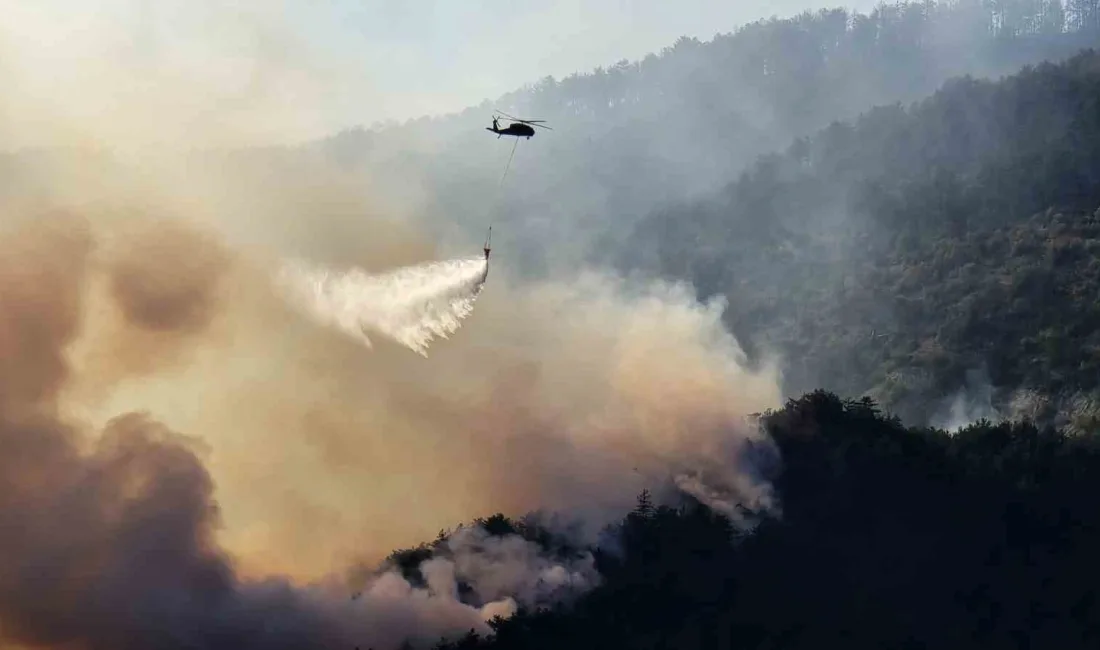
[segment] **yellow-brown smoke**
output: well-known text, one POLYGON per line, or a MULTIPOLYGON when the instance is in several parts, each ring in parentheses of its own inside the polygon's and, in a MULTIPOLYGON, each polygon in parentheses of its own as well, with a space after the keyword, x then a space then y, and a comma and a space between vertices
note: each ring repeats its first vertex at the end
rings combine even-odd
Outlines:
POLYGON ((47 373, 65 405, 99 423, 125 410, 146 409, 178 430, 198 432, 211 448, 209 462, 227 518, 227 541, 259 570, 286 570, 302 576, 336 569, 357 553, 384 554, 397 545, 413 543, 459 521, 500 510, 512 513, 538 508, 626 508, 645 481, 708 462, 730 441, 754 435, 738 418, 778 402, 774 375, 744 371, 735 343, 721 327, 718 311, 694 304, 687 293, 665 286, 633 288, 595 273, 567 282, 512 286, 503 274, 486 289, 476 310, 453 338, 436 344, 427 360, 384 342, 371 351, 293 311, 273 290, 269 271, 277 261, 228 247, 222 238, 177 220, 116 220, 97 228, 93 219, 76 219, 76 226, 37 222, 67 234, 17 264, 21 274, 62 259, 82 281, 4 310, 17 315, 21 305, 57 300, 68 318, 69 366, 54 359, 19 362, 20 373, 4 379, 18 390, 24 372, 47 373))
MULTIPOLYGON (((99 615, 76 602, 119 581, 120 600, 178 588, 190 599, 213 594, 240 600, 255 580, 274 574, 309 581, 432 537, 440 528, 500 510, 513 515, 540 508, 571 511, 596 525, 621 514, 642 487, 693 471, 706 472, 722 495, 771 506, 769 487, 740 471, 737 444, 758 435, 739 418, 779 402, 774 375, 744 371, 736 344, 722 328, 717 310, 694 304, 689 293, 667 286, 631 286, 598 274, 532 285, 511 283, 499 272, 460 331, 433 347, 427 359, 383 340, 370 350, 336 331, 321 327, 283 301, 271 282, 278 260, 229 241, 215 229, 180 219, 89 208, 6 219, 0 275, 0 518, 19 534, 5 541, 0 556, 0 615, 5 636, 53 645, 75 640, 102 648, 134 633, 134 620, 108 620, 106 632, 81 628, 50 638, 50 617, 99 615), (58 585, 33 598, 28 566, 58 585)), ((320 620, 303 626, 311 635, 330 629, 339 641, 353 625, 320 604, 320 620)), ((452 604, 430 630, 468 629, 477 612, 452 604)), ((386 607, 406 601, 385 591, 386 607)))
POLYGON ((597 524, 629 507, 640 488, 698 472, 713 499, 742 498, 770 505, 770 490, 737 463, 740 442, 758 436, 740 417, 780 403, 775 370, 748 371, 716 308, 701 306, 679 287, 634 284, 596 273, 532 284, 515 282, 497 261, 476 307, 452 338, 434 343, 427 358, 379 338, 371 350, 299 313, 273 289, 273 274, 290 257, 374 272, 437 258, 432 237, 408 219, 421 208, 395 191, 301 154, 274 151, 245 156, 117 155, 111 150, 162 137, 180 150, 197 141, 220 144, 259 139, 305 115, 265 114, 272 95, 286 66, 306 89, 299 65, 267 65, 250 103, 223 119, 194 107, 204 99, 201 84, 180 77, 149 86, 133 67, 71 63, 67 85, 47 81, 59 63, 24 44, 46 41, 43 23, 23 23, 25 8, 0 30, 0 81, 8 81, 0 133, 78 149, 7 158, 0 186, 0 530, 0 642, 73 648, 276 647, 374 642, 390 648, 411 628, 430 638, 478 623, 478 613, 446 599, 425 604, 394 578, 367 603, 351 605, 301 584, 433 537, 442 528, 499 510, 513 515, 537 508, 571 510, 597 524), (259 634, 264 619, 285 625, 283 636, 259 634), (52 92, 66 86, 71 104, 52 92))

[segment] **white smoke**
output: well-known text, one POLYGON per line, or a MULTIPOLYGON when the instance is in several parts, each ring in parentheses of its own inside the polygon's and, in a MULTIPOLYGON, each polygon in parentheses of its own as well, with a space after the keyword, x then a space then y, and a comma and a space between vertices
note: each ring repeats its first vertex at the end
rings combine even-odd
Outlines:
POLYGON ((520 608, 539 609, 570 600, 599 585, 601 581, 591 552, 585 551, 568 558, 553 558, 537 544, 517 534, 493 535, 480 526, 461 526, 433 549, 431 557, 416 566, 424 582, 418 587, 404 577, 397 568, 389 566, 370 578, 352 600, 377 601, 381 595, 399 592, 407 599, 438 603, 466 613, 466 620, 491 621, 494 617, 509 618, 520 608))
POLYGON ((383 335, 425 357, 430 343, 439 338, 447 338, 459 328, 462 320, 470 314, 487 277, 488 260, 474 257, 403 267, 387 273, 372 275, 357 269, 336 271, 299 260, 289 261, 280 271, 276 279, 278 286, 291 302, 323 325, 333 326, 369 347, 373 347, 367 331, 383 335))
POLYGON ((492 536, 478 525, 461 528, 447 538, 446 547, 452 559, 434 561, 450 562, 455 573, 467 581, 479 605, 502 614, 507 609, 514 611, 516 602, 526 607, 535 608, 549 605, 590 589, 598 584, 600 579, 595 567, 593 557, 588 551, 571 560, 561 561, 548 557, 538 545, 518 535, 492 536))
POLYGON ((952 398, 941 407, 940 411, 930 422, 932 426, 948 431, 956 431, 983 420, 1000 421, 1006 419, 1006 414, 1002 413, 994 404, 994 389, 987 370, 983 368, 967 371, 965 385, 958 390, 952 398))

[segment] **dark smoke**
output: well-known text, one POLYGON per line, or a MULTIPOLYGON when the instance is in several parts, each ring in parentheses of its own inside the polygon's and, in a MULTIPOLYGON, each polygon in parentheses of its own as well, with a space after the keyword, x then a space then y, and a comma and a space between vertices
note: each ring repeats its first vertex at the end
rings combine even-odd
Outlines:
MULTIPOLYGON (((120 414, 94 435, 63 416, 59 396, 70 373, 65 351, 80 332, 82 301, 94 241, 82 220, 65 216, 19 226, 0 240, 4 254, 0 259, 0 529, 0 616, 4 641, 29 646, 68 647, 92 650, 170 650, 176 648, 259 648, 346 647, 357 642, 392 648, 404 638, 404 631, 419 630, 428 641, 443 633, 483 627, 477 611, 453 600, 419 595, 395 576, 386 576, 389 590, 376 588, 370 599, 352 604, 337 587, 300 588, 281 578, 252 581, 239 578, 232 559, 214 541, 221 522, 212 480, 201 459, 202 445, 139 412, 120 414)), ((191 291, 176 294, 182 303, 197 304, 191 291)))
POLYGON ((112 295, 129 321, 143 328, 154 330, 189 331, 201 330, 209 324, 217 307, 214 290, 228 261, 228 253, 223 250, 221 242, 206 234, 184 227, 175 221, 165 220, 142 225, 112 263, 110 273, 112 295))

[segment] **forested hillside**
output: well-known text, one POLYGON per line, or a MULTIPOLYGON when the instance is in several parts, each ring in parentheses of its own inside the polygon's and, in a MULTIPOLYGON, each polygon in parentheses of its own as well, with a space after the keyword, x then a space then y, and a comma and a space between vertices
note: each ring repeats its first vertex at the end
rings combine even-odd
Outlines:
MULTIPOLYGON (((163 647, 336 648, 431 647, 440 632, 492 620, 493 634, 440 640, 436 650, 624 649, 1100 648, 1100 508, 1100 134, 1100 0, 957 0, 885 4, 867 16, 838 9, 760 21, 704 42, 684 38, 658 55, 531 86, 449 117, 350 131, 298 147, 175 154, 119 162, 103 151, 19 152, 0 156, 0 204, 11 210, 72 201, 124 234, 86 237, 88 260, 13 238, 2 343, 31 352, 8 364, 7 466, 17 469, 0 515, 14 534, 1 576, 4 633, 28 647, 163 647), (427 360, 385 343, 364 360, 349 343, 294 318, 259 281, 293 255, 373 273, 419 259, 475 254, 491 221, 495 247, 486 293, 509 284, 427 360), (781 358, 786 405, 756 416, 766 436, 746 438, 738 417, 779 399, 742 368, 734 345, 689 310, 665 308, 657 293, 620 308, 619 286, 569 285, 571 273, 603 266, 647 279, 672 277, 728 303, 724 321, 755 362, 781 358), (326 568, 357 544, 391 544, 405 518, 418 527, 487 502, 495 508, 560 505, 578 512, 497 513, 351 572, 352 600, 330 576, 302 586, 262 574, 308 555, 326 568), (248 242, 207 265, 173 235, 130 240, 137 264, 124 257, 127 225, 179 211, 248 242), (193 427, 218 450, 209 466, 174 436, 115 417, 85 455, 82 433, 107 410, 132 402, 193 427), (519 143, 506 184, 500 182, 514 142, 485 132, 493 108, 548 121, 555 129, 519 143), (768 487, 767 510, 732 520, 701 503, 733 502, 741 481, 768 487), (218 543, 223 498, 246 550, 260 549, 256 579, 218 543), (646 482, 635 509, 601 533, 606 493, 646 482), (131 313, 131 305, 184 313, 185 326, 157 330, 131 313), (712 468, 737 470, 719 495, 694 476, 712 468), (208 269, 225 265, 225 300, 208 298, 208 269), (571 531, 563 522, 598 509, 601 517, 571 531), (173 376, 181 382, 138 391, 138 382, 173 376), (71 541, 57 524, 87 527, 71 541), (525 295, 529 277, 553 281, 525 295)), ((423 293, 359 278, 330 294, 340 326, 363 314, 397 322, 450 296, 465 307, 487 277, 482 261, 423 293)))
POLYGON ((1100 472, 1100 446, 1088 398, 1097 393, 1097 297, 1100 286, 1100 144, 1100 54, 1087 50, 1060 64, 1041 64, 1000 81, 956 79, 920 103, 872 109, 850 123, 837 123, 756 164, 719 195, 655 212, 618 249, 623 264, 693 280, 702 294, 723 294, 731 303, 730 324, 759 351, 783 349, 797 381, 875 392, 882 399, 844 399, 820 389, 760 418, 783 459, 770 473, 780 500, 779 511, 746 533, 689 499, 679 507, 655 507, 645 493, 616 529, 616 543, 594 551, 602 584, 573 601, 495 621, 494 635, 441 642, 440 650, 487 648, 1091 648, 1100 642, 1100 607, 1095 586, 1100 570, 1090 550, 1100 541, 1100 519, 1090 501, 1100 472), (1061 412, 1064 427, 980 421, 955 431, 911 425, 880 410, 885 402, 909 421, 935 420, 958 388, 988 380, 1004 388, 1002 413, 1048 420, 1061 412), (637 257, 639 249, 656 252, 649 261, 637 257))
POLYGON ((723 294, 732 302, 728 317, 732 328, 759 350, 778 349, 790 362, 788 376, 793 393, 822 386, 848 394, 871 393, 912 422, 931 419, 974 372, 987 372, 1003 414, 1025 406, 1031 413, 1091 419, 1089 400, 1100 388, 1096 351, 1098 317, 1097 214, 1100 196, 1100 55, 1090 51, 1061 64, 1042 64, 999 82, 958 79, 909 109, 899 106, 875 108, 850 124, 837 123, 775 155, 766 156, 717 197, 652 214, 622 246, 623 264, 636 264, 638 249, 656 252, 646 265, 670 276, 690 279, 702 295, 723 294), (1025 395, 1047 403, 1019 403, 1025 395))
MULTIPOLYGON (((721 295, 728 301, 727 323, 756 358, 777 351, 785 361, 787 393, 804 395, 760 418, 782 459, 771 471, 781 507, 747 532, 686 496, 681 507, 655 506, 648 493, 592 553, 602 584, 546 609, 526 609, 494 623, 495 635, 452 640, 439 648, 1094 648, 1100 643, 1100 606, 1095 591, 1100 518, 1091 502, 1100 468, 1093 397, 1100 397, 1100 260, 1100 54, 1080 48, 1100 43, 1100 4, 1090 1, 951 2, 903 3, 860 16, 837 10, 751 24, 707 43, 684 39, 662 54, 518 91, 494 105, 511 113, 550 120, 556 131, 520 143, 508 186, 495 193, 510 145, 484 133, 489 104, 449 118, 341 134, 319 145, 320 153, 354 173, 402 180, 423 217, 474 242, 491 217, 501 223, 498 249, 508 265, 530 273, 567 269, 580 259, 693 282, 701 297, 721 295), (956 424, 995 414, 1028 417, 1040 423, 975 423, 951 433, 928 423, 956 424)), ((488 536, 520 535, 563 563, 585 551, 539 527, 498 515, 475 524, 488 536)), ((425 562, 448 551, 446 533, 433 543, 395 552, 389 562, 415 585, 426 585, 425 562)), ((476 608, 492 603, 460 587, 460 595, 476 608)))
POLYGON ((626 228, 658 206, 713 191, 733 179, 756 159, 838 120, 853 118, 871 106, 919 100, 956 75, 995 76, 1015 72, 1024 63, 1063 58, 1099 40, 1094 0, 957 0, 887 4, 866 15, 837 9, 716 28, 724 33, 705 43, 685 38, 658 54, 558 80, 550 78, 450 117, 414 120, 387 128, 347 131, 317 145, 319 151, 348 170, 406 197, 446 240, 475 248, 491 218, 500 225, 494 230, 501 262, 530 273, 571 268, 580 260, 600 259, 603 242, 620 238, 626 228), (546 119, 553 130, 519 142, 507 182, 497 190, 513 141, 486 133, 493 107, 521 117, 546 119))
MULTIPOLYGON (((455 116, 343 133, 302 151, 229 153, 223 162, 253 170, 258 189, 279 173, 324 161, 387 192, 466 254, 477 247, 485 225, 495 220, 496 255, 510 270, 533 275, 571 270, 582 261, 692 281, 701 295, 728 299, 727 324, 755 357, 778 351, 786 366, 786 392, 805 395, 760 420, 779 448, 781 462, 772 474, 781 509, 747 533, 687 497, 681 508, 653 505, 647 495, 593 553, 601 584, 546 610, 524 610, 495 624, 496 636, 453 641, 440 648, 1095 648, 1100 641, 1100 608, 1095 591, 1100 519, 1091 501, 1100 468, 1092 399, 1100 394, 1100 307, 1100 67, 1100 54, 1080 49, 1100 44, 1100 2, 958 0, 885 6, 866 16, 836 10, 763 21, 703 43, 684 38, 661 54, 560 80, 549 79, 455 116), (555 130, 519 144, 507 184, 497 191, 512 144, 484 132, 493 108, 549 121, 555 130), (980 422, 953 433, 924 425, 961 423, 983 414, 1025 415, 1058 427, 980 422)), ((583 550, 539 527, 498 515, 475 524, 489 536, 517 535, 540 545, 555 561, 572 562, 583 550)), ((436 542, 395 552, 389 560, 414 586, 430 586, 425 562, 449 551, 445 533, 436 542)), ((476 608, 493 604, 458 577, 458 595, 476 608)), ((295 210, 340 211, 341 204, 303 201, 295 210)))
MULTIPOLYGON (((1004 44, 1031 39, 1014 61, 1026 65, 1003 79, 982 79, 973 58, 954 62, 957 77, 922 60, 926 74, 903 79, 874 76, 868 55, 858 93, 841 74, 832 93, 803 79, 796 109, 771 111, 770 134, 740 148, 745 168, 731 154, 717 164, 732 182, 685 199, 670 192, 644 215, 608 213, 606 222, 633 226, 600 239, 605 257, 623 269, 693 281, 701 297, 720 295, 729 301, 728 324, 756 357, 779 351, 786 363, 788 393, 804 395, 760 419, 783 458, 773 475, 782 510, 747 533, 689 499, 679 508, 653 506, 646 493, 616 530, 616 544, 594 551, 603 583, 577 600, 495 622, 495 635, 444 642, 439 648, 947 648, 1095 647, 1100 641, 1100 607, 1094 586, 1100 571, 1089 551, 1100 541, 1100 522, 1090 500, 1100 468, 1095 399, 1100 396, 1100 106, 1100 54, 1090 49, 1056 61, 1086 39, 1061 32, 1050 3, 1030 3, 1030 19, 1012 22, 1025 5, 998 5, 1001 13, 986 13, 985 72, 997 62, 1010 67, 1004 44), (926 423, 960 425, 984 415, 1027 418, 1040 424, 978 421, 952 433, 926 423), (785 120, 789 140, 771 127, 785 120), (873 396, 845 401, 835 394, 873 396)), ((712 128, 714 146, 731 148, 732 133, 712 115, 693 128, 712 128)), ((952 7, 960 33, 977 25, 960 19, 973 5, 952 7)), ((1077 26, 1094 24, 1096 12, 1077 4, 1077 26)), ((883 71, 905 66, 882 56, 883 71)), ((780 30, 778 21, 753 27, 780 30)))
MULTIPOLYGON (((762 423, 780 446, 785 465, 775 479, 783 497, 783 517, 769 518, 749 533, 737 534, 728 521, 696 504, 655 508, 645 495, 617 528, 622 547, 596 553, 604 583, 575 602, 498 621, 493 638, 474 636, 440 645, 440 649, 773 648, 1094 648, 1100 641, 1100 607, 1094 586, 1100 571, 1093 550, 1100 541, 1100 519, 1091 497, 1100 486, 1100 451, 1095 436, 1079 437, 1026 425, 981 423, 950 435, 941 430, 905 429, 897 420, 882 416, 870 400, 844 401, 829 393, 813 392, 762 418, 762 423)), ((497 517, 497 535, 511 530, 497 517)))

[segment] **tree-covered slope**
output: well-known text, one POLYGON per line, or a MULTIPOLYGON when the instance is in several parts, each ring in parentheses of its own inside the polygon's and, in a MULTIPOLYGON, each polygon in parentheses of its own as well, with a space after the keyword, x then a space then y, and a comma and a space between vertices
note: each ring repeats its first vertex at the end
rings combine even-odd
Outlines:
MULTIPOLYGON (((1003 410, 1022 389, 1056 401, 1079 400, 1100 388, 1094 349, 1097 319, 1096 212, 1100 197, 1100 55, 1089 50, 1061 64, 1042 64, 997 82, 964 78, 952 81, 921 103, 872 109, 850 123, 836 123, 780 153, 766 156, 724 191, 710 199, 652 213, 623 244, 620 262, 693 281, 702 295, 724 294, 731 303, 728 318, 733 329, 760 350, 777 348, 787 359, 792 392, 823 386, 849 394, 868 391, 913 422, 933 417, 972 372, 987 372, 1003 410), (637 250, 654 251, 648 260, 638 260, 637 250)), ((1048 406, 1066 412, 1067 403, 1048 406)))
POLYGON ((549 78, 456 115, 435 119, 419 119, 375 130, 349 130, 317 145, 329 159, 383 187, 397 186, 440 231, 474 245, 491 219, 501 224, 494 232, 502 259, 529 272, 566 268, 597 253, 602 241, 620 237, 624 228, 659 205, 708 192, 730 181, 758 156, 788 146, 797 136, 810 134, 835 120, 852 118, 874 105, 914 101, 931 93, 947 79, 962 74, 993 76, 1015 72, 1023 64, 1067 57, 1082 46, 1100 43, 1090 7, 1064 7, 1060 0, 1012 0, 886 3, 867 15, 836 9, 744 25, 705 42, 684 38, 660 53, 561 79, 549 78), (553 130, 519 142, 507 180, 499 186, 513 142, 484 132, 494 107, 515 115, 548 120, 553 130))
POLYGON ((524 613, 498 624, 494 638, 471 637, 440 646, 446 648, 879 648, 1089 648, 1100 642, 1100 607, 1094 585, 1100 570, 1092 551, 1100 540, 1100 519, 1091 497, 1100 486, 1100 450, 1095 436, 1072 436, 1023 424, 977 424, 952 435, 935 429, 908 429, 879 413, 871 401, 846 401, 818 390, 761 419, 780 447, 785 462, 775 479, 782 498, 783 515, 767 519, 749 534, 736 535, 727 521, 699 507, 655 508, 645 501, 619 525, 621 549, 600 556, 604 583, 571 605, 524 613))

